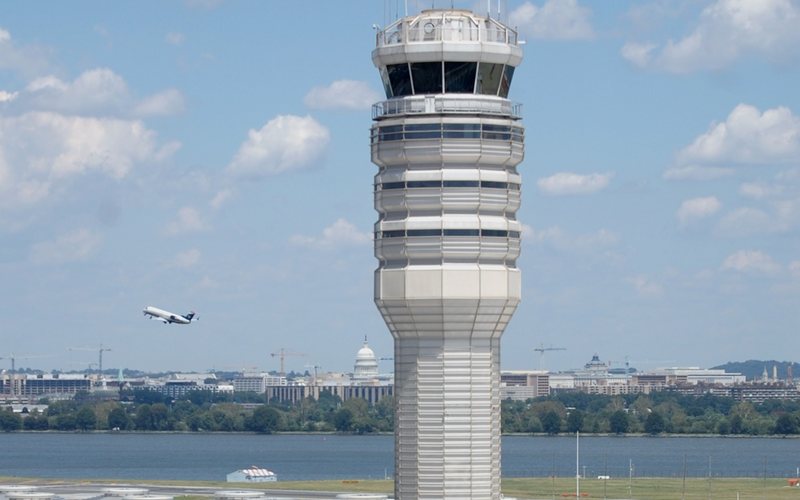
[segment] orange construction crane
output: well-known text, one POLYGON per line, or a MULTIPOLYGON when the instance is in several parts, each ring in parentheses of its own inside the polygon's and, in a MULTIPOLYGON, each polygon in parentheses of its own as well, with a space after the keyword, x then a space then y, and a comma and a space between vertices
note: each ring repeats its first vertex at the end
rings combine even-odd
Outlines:
POLYGON ((286 374, 285 371, 285 356, 305 356, 308 354, 303 353, 287 351, 282 347, 279 352, 270 353, 271 357, 275 357, 278 356, 280 360, 280 370, 279 375, 284 378, 286 374))

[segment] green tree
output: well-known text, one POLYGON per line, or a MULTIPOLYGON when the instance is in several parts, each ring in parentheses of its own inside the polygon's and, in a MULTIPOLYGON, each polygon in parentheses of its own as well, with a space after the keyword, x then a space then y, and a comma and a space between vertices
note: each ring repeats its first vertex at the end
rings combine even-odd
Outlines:
POLYGON ((798 434, 798 426, 797 419, 793 415, 786 413, 779 415, 776 420, 774 430, 774 434, 783 434, 781 435, 798 434))
POLYGON ((567 420, 567 431, 570 433, 575 433, 581 431, 583 426, 584 418, 584 413, 579 410, 572 410, 569 414, 567 420))
POLYGON ((75 415, 75 420, 76 428, 83 431, 94 430, 97 422, 97 419, 94 410, 88 405, 83 405, 75 415))
POLYGON ((134 418, 136 429, 139 430, 143 430, 145 431, 154 430, 153 423, 151 415, 151 405, 144 403, 146 404, 141 404, 136 408, 135 419, 134 418))
POLYGON ((169 411, 167 407, 164 403, 155 403, 150 406, 150 416, 152 428, 156 430, 168 430, 169 426, 168 425, 169 411))
POLYGON ((49 426, 48 423, 48 419, 37 410, 33 410, 27 417, 23 419, 23 428, 26 430, 33 430, 37 431, 42 430, 47 430, 49 426))
POLYGON ((17 414, 10 410, 0 410, 0 431, 8 432, 15 431, 22 429, 22 418, 17 414))
POLYGON ((124 430, 128 429, 130 425, 130 419, 127 414, 124 408, 118 407, 113 409, 109 412, 107 420, 109 429, 124 430))
POLYGON ((335 412, 333 418, 333 423, 336 430, 342 432, 348 432, 352 430, 353 422, 353 412, 348 408, 341 408, 335 412))
POLYGON ((254 410, 254 412, 246 422, 246 428, 250 431, 269 434, 279 429, 281 418, 281 416, 278 410, 269 406, 260 406, 254 410))
POLYGON ((55 429, 63 431, 69 431, 77 429, 77 425, 76 418, 74 413, 63 413, 55 417, 54 424, 55 429))
POLYGON ((629 428, 630 424, 627 413, 622 410, 618 410, 611 414, 609 420, 609 424, 610 432, 617 434, 623 434, 627 432, 629 428))
POLYGON ((653 435, 660 434, 666 430, 666 422, 663 416, 658 412, 651 412, 647 417, 644 424, 644 429, 646 433, 653 435))
POLYGON ((548 410, 541 418, 541 423, 543 431, 551 435, 554 435, 559 433, 561 429, 561 418, 557 412, 552 410, 548 410))

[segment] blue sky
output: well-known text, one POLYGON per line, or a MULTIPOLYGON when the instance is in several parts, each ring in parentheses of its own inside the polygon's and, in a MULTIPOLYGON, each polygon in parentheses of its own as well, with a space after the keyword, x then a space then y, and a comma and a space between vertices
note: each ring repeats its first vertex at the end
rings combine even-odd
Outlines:
MULTIPOLYGON (((17 367, 81 369, 96 361, 96 352, 74 349, 105 345, 104 366, 152 370, 277 369, 279 349, 302 354, 286 357, 286 369, 349 371, 365 334, 379 357, 391 357, 392 340, 373 303, 372 178, 377 169, 369 161, 370 104, 381 99, 379 77, 369 58, 374 44, 373 24, 384 25, 402 10, 402 2, 352 1, 271 2, 195 0, 160 2, 86 2, 10 2, 0 13, 0 357, 17 356, 17 367), (189 326, 167 326, 143 319, 141 309, 148 304, 179 312, 197 311, 201 321, 189 326)), ((523 104, 527 157, 522 165, 523 301, 502 340, 502 369, 566 369, 582 365, 595 353, 614 364, 707 366, 742 359, 797 359, 800 287, 800 2, 787 0, 640 1, 508 0, 501 12, 525 39, 525 59, 515 74, 510 99, 523 104), (540 358, 534 347, 564 347, 540 358)), ((455 2, 456 6, 484 10, 486 2, 455 2)), ((410 11, 431 4, 409 0, 410 11)))

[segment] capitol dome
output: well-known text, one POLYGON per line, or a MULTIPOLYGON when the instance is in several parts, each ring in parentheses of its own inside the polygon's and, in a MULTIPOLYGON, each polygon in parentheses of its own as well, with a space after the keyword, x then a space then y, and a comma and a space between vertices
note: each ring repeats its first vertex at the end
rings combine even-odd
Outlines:
POLYGON ((365 337, 363 345, 356 355, 356 361, 354 367, 354 373, 353 378, 357 380, 369 379, 377 377, 379 373, 378 366, 378 362, 374 352, 368 345, 365 337))

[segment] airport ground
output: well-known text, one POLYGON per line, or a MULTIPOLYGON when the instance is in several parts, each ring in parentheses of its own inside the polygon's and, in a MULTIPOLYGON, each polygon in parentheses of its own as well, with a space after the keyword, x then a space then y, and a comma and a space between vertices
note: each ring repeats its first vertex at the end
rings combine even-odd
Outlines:
MULTIPOLYGON (((262 490, 267 498, 284 499, 308 499, 335 498, 338 493, 380 493, 392 496, 393 483, 389 480, 285 481, 274 483, 237 483, 194 481, 130 481, 38 479, 0 476, 0 484, 36 485, 43 491, 69 496, 99 491, 103 488, 127 486, 146 487, 151 495, 169 495, 178 500, 206 500, 222 490, 262 490)), ((653 478, 609 479, 581 479, 580 494, 581 498, 663 500, 735 499, 740 500, 795 500, 800 498, 800 487, 790 485, 788 479, 766 478, 653 478)), ((503 480, 502 488, 505 498, 532 499, 558 499, 576 497, 576 483, 574 478, 508 478, 503 480)))

